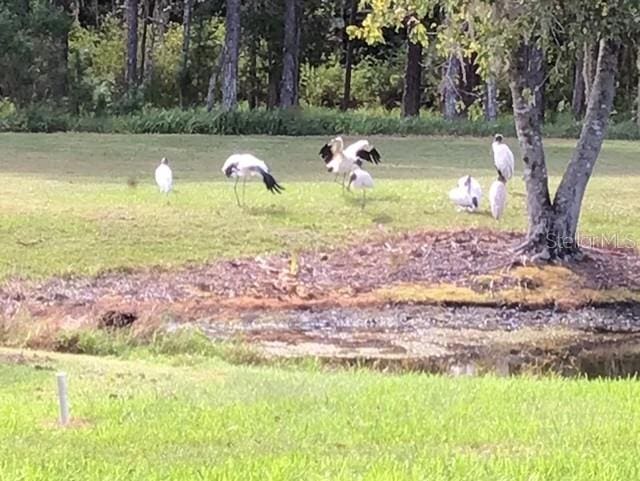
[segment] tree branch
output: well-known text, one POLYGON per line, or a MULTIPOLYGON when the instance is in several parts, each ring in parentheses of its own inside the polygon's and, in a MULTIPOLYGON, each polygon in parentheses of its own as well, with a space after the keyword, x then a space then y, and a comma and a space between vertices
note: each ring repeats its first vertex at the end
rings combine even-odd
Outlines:
POLYGON ((620 44, 610 40, 602 40, 600 44, 596 74, 588 101, 588 105, 579 141, 569 164, 564 174, 554 200, 554 205, 559 221, 565 222, 564 232, 575 233, 576 231, 582 201, 587 184, 591 176, 603 143, 607 128, 615 94, 615 82, 620 44))

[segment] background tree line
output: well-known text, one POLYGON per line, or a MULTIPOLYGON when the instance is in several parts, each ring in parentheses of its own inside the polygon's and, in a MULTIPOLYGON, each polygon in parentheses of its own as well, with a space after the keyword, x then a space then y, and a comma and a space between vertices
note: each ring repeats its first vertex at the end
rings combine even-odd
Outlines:
MULTIPOLYGON (((383 31, 383 41, 372 45, 348 35, 349 25, 361 25, 369 12, 352 0, 0 0, 0 112, 43 104, 81 115, 122 114, 148 107, 173 108, 269 109, 316 106, 338 109, 398 109, 402 116, 418 116, 421 110, 441 112, 445 119, 467 118, 492 120, 511 109, 511 98, 506 77, 478 74, 476 55, 452 48, 436 48, 436 41, 425 45, 410 39, 417 20, 383 31)), ((559 39, 544 57, 541 72, 542 88, 537 91, 546 118, 564 115, 580 119, 584 114, 595 74, 597 54, 596 42, 578 41, 569 37, 559 39)), ((613 114, 618 121, 638 119, 640 57, 635 43, 628 43, 620 49, 618 85, 613 114)), ((447 17, 436 7, 418 21, 433 31, 447 23, 447 17)))

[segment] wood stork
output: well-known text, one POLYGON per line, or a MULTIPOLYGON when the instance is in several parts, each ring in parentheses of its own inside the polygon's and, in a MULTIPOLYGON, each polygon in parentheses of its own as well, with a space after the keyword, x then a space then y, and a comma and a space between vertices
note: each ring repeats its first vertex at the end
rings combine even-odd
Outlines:
POLYGON ((449 199, 455 203, 459 210, 466 210, 469 212, 473 212, 478 209, 482 195, 482 190, 478 181, 469 175, 459 178, 457 187, 453 189, 449 192, 449 199))
POLYGON ((353 166, 351 171, 347 188, 348 190, 355 189, 360 189, 362 192, 362 209, 364 209, 366 200, 366 190, 373 188, 374 184, 372 176, 366 171, 361 168, 362 161, 358 160, 353 166))
POLYGON ((381 157, 380 153, 365 139, 350 144, 345 150, 343 138, 339 136, 332 139, 326 144, 322 148, 319 153, 326 165, 328 172, 336 174, 336 181, 340 173, 343 174, 342 186, 345 187, 346 176, 350 173, 357 161, 367 161, 376 164, 380 163, 381 157))
POLYGON ((168 159, 163 157, 160 164, 155 171, 155 180, 158 187, 161 193, 168 195, 172 189, 173 181, 172 171, 168 164, 169 164, 168 159))
POLYGON ((496 134, 492 144, 492 148, 495 167, 500 177, 506 182, 513 176, 514 170, 514 156, 508 145, 503 142, 503 136, 500 134, 496 134))
POLYGON ((265 162, 250 154, 232 154, 225 162, 221 170, 227 178, 235 178, 234 191, 238 207, 244 204, 246 182, 247 178, 257 176, 261 177, 267 189, 274 194, 284 192, 284 187, 280 186, 270 172, 270 169, 265 162), (237 191, 237 185, 240 178, 244 179, 243 180, 242 204, 241 203, 237 191))
POLYGON ((497 180, 494 180, 490 187, 489 194, 490 209, 493 217, 497 220, 501 218, 505 210, 507 198, 506 182, 500 175, 497 180))

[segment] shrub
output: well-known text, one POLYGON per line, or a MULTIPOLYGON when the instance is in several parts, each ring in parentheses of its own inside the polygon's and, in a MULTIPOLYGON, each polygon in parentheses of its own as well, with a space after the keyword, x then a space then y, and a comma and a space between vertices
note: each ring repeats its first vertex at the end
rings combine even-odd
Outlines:
MULTIPOLYGON (((209 113, 202 109, 189 110, 169 109, 145 109, 124 115, 112 116, 74 116, 46 106, 41 106, 12 112, 0 117, 0 131, 41 132, 74 131, 108 133, 131 133, 243 135, 282 135, 291 136, 314 135, 330 136, 338 134, 351 135, 445 135, 491 136, 498 131, 511 137, 516 134, 511 116, 503 116, 493 123, 481 119, 473 120, 463 119, 452 121, 446 120, 439 114, 426 111, 418 118, 402 119, 397 110, 369 109, 341 112, 330 109, 311 107, 305 109, 273 110, 260 109, 252 110, 241 109, 230 112, 215 110, 209 113)), ((544 127, 545 135, 553 137, 576 138, 580 132, 581 124, 566 116, 558 116, 555 122, 547 122, 544 127)), ((634 122, 629 120, 610 125, 607 135, 611 139, 640 139, 640 131, 634 122)))

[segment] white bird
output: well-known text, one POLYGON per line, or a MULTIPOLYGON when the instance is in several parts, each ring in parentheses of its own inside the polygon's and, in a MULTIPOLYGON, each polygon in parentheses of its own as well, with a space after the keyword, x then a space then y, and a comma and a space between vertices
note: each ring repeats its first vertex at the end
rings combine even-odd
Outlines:
POLYGON ((380 163, 381 157, 379 152, 370 144, 368 140, 360 140, 350 145, 345 149, 343 138, 339 136, 332 139, 326 144, 322 148, 319 153, 325 162, 327 169, 330 173, 335 173, 337 178, 339 174, 343 174, 342 186, 345 187, 346 176, 353 170, 353 166, 359 161, 367 161, 376 164, 380 163))
POLYGON ((247 178, 257 176, 261 177, 267 189, 274 194, 283 192, 284 187, 280 186, 272 175, 270 169, 265 162, 250 154, 232 154, 225 162, 221 170, 227 178, 235 177, 234 190, 238 206, 241 205, 237 190, 237 185, 240 178, 243 178, 243 196, 242 203, 244 204, 246 182, 247 178))
POLYGON ((466 210, 473 213, 479 206, 482 195, 482 190, 480 184, 471 176, 467 175, 459 178, 457 187, 453 189, 449 192, 449 198, 457 205, 459 210, 466 210))
POLYGON ((366 171, 361 168, 361 161, 359 160, 354 164, 349 178, 349 182, 347 188, 348 190, 355 189, 360 189, 362 192, 362 208, 364 209, 366 198, 366 190, 373 188, 374 184, 372 176, 366 171))
POLYGON ((162 158, 160 165, 156 168, 155 173, 155 180, 161 193, 168 195, 172 189, 173 181, 172 171, 168 164, 168 159, 162 158))
POLYGON ((506 207, 507 195, 505 181, 499 178, 499 179, 493 181, 490 187, 489 194, 490 209, 493 217, 498 221, 502 216, 506 207))
POLYGON ((514 156, 508 145, 503 142, 503 136, 500 134, 496 134, 493 141, 492 146, 494 162, 495 167, 499 175, 499 177, 507 181, 514 175, 514 156))

